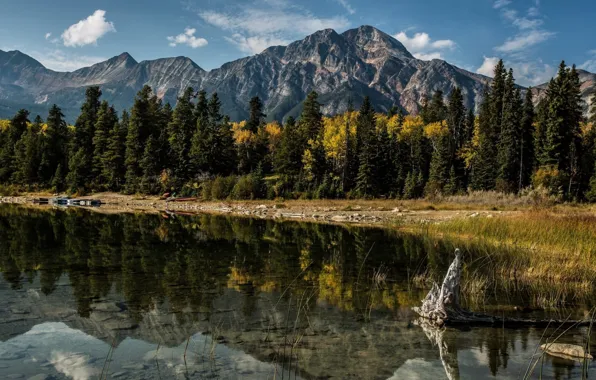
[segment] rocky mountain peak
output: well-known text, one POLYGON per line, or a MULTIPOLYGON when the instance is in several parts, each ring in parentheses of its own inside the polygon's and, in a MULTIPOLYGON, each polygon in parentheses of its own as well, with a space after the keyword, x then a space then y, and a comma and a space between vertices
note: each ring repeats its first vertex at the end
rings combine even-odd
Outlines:
POLYGON ((366 51, 377 56, 386 53, 396 57, 410 59, 415 59, 400 41, 372 26, 365 25, 358 28, 347 30, 342 35, 351 42, 356 44, 366 51))

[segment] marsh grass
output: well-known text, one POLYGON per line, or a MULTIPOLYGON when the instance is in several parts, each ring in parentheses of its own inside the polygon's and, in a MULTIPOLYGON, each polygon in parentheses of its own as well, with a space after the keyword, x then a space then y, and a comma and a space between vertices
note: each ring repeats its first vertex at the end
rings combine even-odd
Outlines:
POLYGON ((458 219, 425 226, 426 231, 431 235, 439 235, 454 239, 464 240, 489 247, 499 247, 478 260, 485 260, 488 266, 493 261, 498 262, 494 270, 504 277, 508 277, 533 287, 542 287, 550 293, 549 298, 559 297, 566 293, 559 290, 562 284, 579 290, 592 288, 596 280, 596 215, 581 213, 570 213, 532 212, 513 217, 475 218, 458 219))

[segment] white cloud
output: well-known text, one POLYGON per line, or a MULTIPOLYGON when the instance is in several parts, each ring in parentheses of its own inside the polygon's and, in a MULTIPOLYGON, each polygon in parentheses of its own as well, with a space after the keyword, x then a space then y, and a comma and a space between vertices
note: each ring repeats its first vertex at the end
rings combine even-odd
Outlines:
POLYGON ((82 20, 66 29, 61 36, 65 46, 74 47, 96 44, 99 39, 107 33, 116 31, 114 24, 106 20, 105 17, 106 12, 103 10, 96 10, 92 15, 83 20, 82 20))
POLYGON ((173 47, 184 44, 189 46, 194 49, 195 48, 203 47, 207 45, 208 41, 206 39, 195 36, 196 30, 195 28, 190 28, 186 27, 184 32, 176 36, 168 36, 166 40, 170 41, 169 45, 173 47))
POLYGON ((243 52, 252 53, 260 51, 269 46, 288 42, 323 29, 345 29, 351 24, 344 16, 336 16, 325 18, 318 17, 303 9, 284 0, 259 0, 248 5, 240 6, 232 12, 227 13, 209 10, 202 10, 198 12, 200 18, 207 23, 233 34, 225 39, 234 44, 243 52))
POLYGON ((596 59, 590 59, 578 66, 581 69, 594 73, 596 73, 596 59))
POLYGON ((99 374, 99 369, 92 367, 89 363, 89 358, 79 353, 75 353, 59 351, 52 351, 50 362, 53 365, 57 372, 61 373, 74 380, 87 380, 99 374))
POLYGON ((98 63, 107 60, 103 57, 84 56, 68 53, 62 50, 57 49, 41 53, 33 53, 32 55, 41 63, 46 67, 53 70, 62 72, 67 71, 72 71, 98 63))
POLYGON ((515 36, 506 40, 503 44, 495 48, 495 50, 500 52, 507 53, 512 53, 521 51, 540 43, 545 41, 555 35, 555 33, 550 31, 542 30, 531 30, 526 33, 522 33, 515 36))
POLYGON ((347 12, 351 15, 355 14, 355 10, 354 9, 347 0, 337 0, 338 3, 343 7, 344 7, 347 12))
POLYGON ((414 57, 421 60, 429 61, 435 59, 443 59, 442 53, 438 52, 434 52, 426 53, 420 52, 418 53, 413 53, 414 57))
POLYGON ((493 4, 493 8, 498 9, 506 6, 512 3, 511 2, 510 0, 496 0, 493 4))
MULTIPOLYGON (((540 60, 523 62, 517 61, 505 61, 505 66, 513 69, 516 82, 525 86, 535 86, 549 81, 555 74, 555 68, 545 63, 540 60)), ((477 73, 491 77, 494 75, 494 68, 499 61, 499 57, 486 57, 485 55, 482 65, 476 69, 477 73)))
POLYGON ((528 10, 528 16, 533 17, 538 17, 540 14, 540 12, 538 8, 536 7, 530 7, 528 10))
POLYGON ((476 70, 477 73, 487 76, 492 77, 494 73, 494 68, 500 59, 497 57, 486 57, 485 55, 482 65, 477 69, 476 70))
POLYGON ((228 41, 232 43, 238 47, 242 51, 249 54, 256 54, 261 52, 267 48, 271 46, 283 45, 287 45, 289 41, 281 39, 257 36, 247 37, 237 33, 229 37, 223 37, 228 41))
POLYGON ((45 34, 45 39, 48 40, 51 36, 53 34, 49 32, 45 34))
POLYGON ((420 32, 422 33, 416 33, 411 38, 407 35, 406 31, 402 31, 393 36, 398 40, 417 58, 423 60, 442 59, 441 50, 447 50, 455 48, 456 44, 453 40, 437 40, 433 41, 430 37, 428 33, 420 32))

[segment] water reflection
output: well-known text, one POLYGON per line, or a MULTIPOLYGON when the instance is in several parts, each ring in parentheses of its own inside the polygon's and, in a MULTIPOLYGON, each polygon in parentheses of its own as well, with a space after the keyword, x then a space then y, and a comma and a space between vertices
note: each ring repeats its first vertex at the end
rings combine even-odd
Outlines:
MULTIPOLYGON (((410 308, 424 296, 426 280, 440 278, 449 264, 454 243, 377 229, 347 228, 293 222, 287 223, 225 217, 90 213, 84 210, 58 210, 0 206, 0 319, 0 375, 49 373, 57 377, 92 378, 105 369, 124 378, 141 373, 142 378, 198 377, 243 378, 396 378, 413 379, 521 377, 543 331, 486 329, 459 331, 428 332, 416 325, 410 308)), ((483 306, 467 301, 476 307, 515 303, 530 304, 534 298, 531 289, 516 288, 513 292, 494 280, 494 297, 482 298, 483 306)), ((581 364, 546 359, 544 372, 558 378, 579 378, 581 364)), ((467 267, 469 273, 490 278, 490 266, 467 267)), ((568 341, 581 343, 587 333, 581 329, 563 337, 568 341)), ((483 253, 477 247, 465 247, 470 262, 483 253)))

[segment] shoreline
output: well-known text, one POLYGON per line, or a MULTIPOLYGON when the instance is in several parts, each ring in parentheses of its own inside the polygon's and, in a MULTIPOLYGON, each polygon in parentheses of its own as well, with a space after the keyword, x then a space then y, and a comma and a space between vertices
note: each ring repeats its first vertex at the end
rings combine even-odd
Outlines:
MULTIPOLYGON (((375 200, 291 200, 209 201, 167 202, 156 196, 137 196, 112 193, 100 193, 76 198, 81 199, 95 199, 103 201, 101 207, 90 207, 74 206, 97 212, 113 213, 141 212, 146 213, 175 212, 199 214, 228 215, 238 217, 248 217, 275 220, 288 220, 343 225, 380 226, 396 226, 413 224, 436 223, 461 218, 508 216, 519 215, 522 211, 516 210, 495 210, 496 207, 472 205, 440 205, 445 209, 437 209, 429 203, 424 201, 375 200)), ((14 204, 33 205, 33 198, 48 197, 48 194, 28 194, 20 196, 10 196, 0 197, 0 204, 14 204)), ((42 205, 35 205, 39 207, 53 207, 42 205)))

